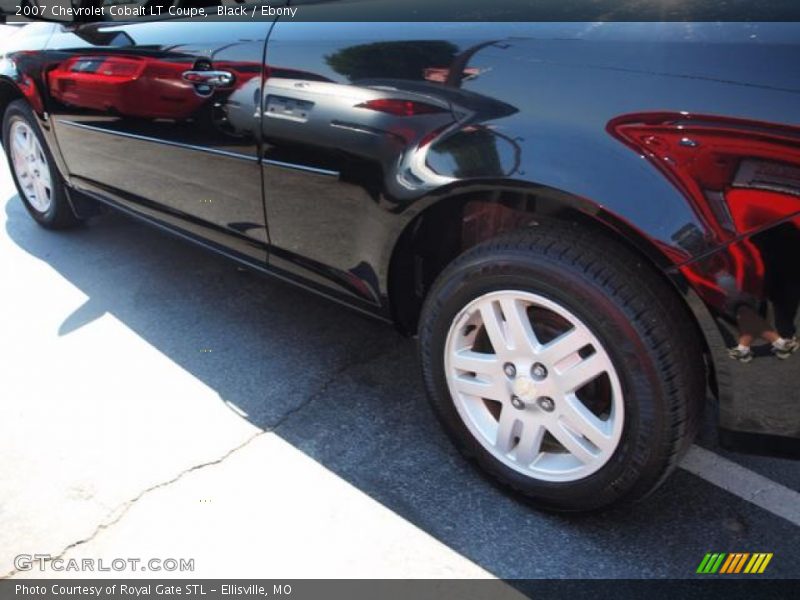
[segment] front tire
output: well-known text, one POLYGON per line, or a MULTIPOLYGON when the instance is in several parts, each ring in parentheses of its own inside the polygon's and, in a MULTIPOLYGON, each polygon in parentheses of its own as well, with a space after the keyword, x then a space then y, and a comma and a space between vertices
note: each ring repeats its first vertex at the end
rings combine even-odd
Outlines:
POLYGON ((616 243, 576 225, 545 222, 531 229, 507 234, 469 250, 441 273, 428 295, 421 316, 419 347, 427 392, 438 415, 460 450, 502 483, 517 490, 542 507, 561 510, 590 510, 646 496, 666 478, 694 437, 704 392, 703 359, 690 316, 675 292, 634 255, 616 243))
POLYGON ((20 197, 31 216, 42 226, 49 229, 62 229, 74 227, 80 223, 68 202, 65 184, 54 164, 53 158, 30 108, 23 100, 16 100, 7 107, 3 120, 3 138, 6 154, 11 172, 20 197))

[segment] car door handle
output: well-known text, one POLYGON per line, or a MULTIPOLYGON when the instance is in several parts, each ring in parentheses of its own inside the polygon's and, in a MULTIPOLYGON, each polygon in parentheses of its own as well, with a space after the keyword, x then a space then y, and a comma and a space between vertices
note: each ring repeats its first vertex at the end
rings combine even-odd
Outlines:
POLYGON ((234 80, 234 76, 231 72, 211 70, 205 71, 191 70, 183 73, 182 76, 185 81, 195 84, 211 86, 228 86, 232 84, 234 80))

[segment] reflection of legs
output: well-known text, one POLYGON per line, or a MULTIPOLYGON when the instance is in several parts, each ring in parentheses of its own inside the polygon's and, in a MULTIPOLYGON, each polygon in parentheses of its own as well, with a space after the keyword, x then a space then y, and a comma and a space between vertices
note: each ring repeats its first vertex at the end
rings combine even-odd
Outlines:
POLYGON ((731 358, 745 363, 749 362, 754 358, 750 347, 756 335, 755 331, 759 328, 757 319, 761 319, 750 307, 742 306, 737 312, 737 323, 740 334, 738 340, 738 346, 732 348, 728 351, 731 358), (752 316, 756 317, 753 320, 752 316))
POLYGON ((762 317, 752 308, 748 306, 741 306, 737 312, 737 322, 741 333, 740 344, 749 346, 752 342, 754 338, 762 338, 770 342, 774 342, 780 338, 777 332, 770 328, 766 320, 762 317), (742 342, 742 338, 749 338, 746 344, 742 342))
POLYGON ((738 346, 729 350, 730 357, 746 363, 753 359, 750 347, 755 338, 761 338, 771 343, 773 352, 779 359, 786 359, 800 347, 795 339, 785 339, 776 330, 771 328, 765 319, 751 307, 745 305, 740 307, 737 312, 737 321, 740 333, 738 346))

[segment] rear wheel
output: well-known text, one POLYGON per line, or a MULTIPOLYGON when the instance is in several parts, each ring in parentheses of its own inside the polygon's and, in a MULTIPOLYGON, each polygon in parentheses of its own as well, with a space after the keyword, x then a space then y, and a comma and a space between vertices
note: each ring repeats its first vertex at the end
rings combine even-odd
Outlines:
POLYGON ((607 239, 561 223, 552 223, 492 240, 469 251, 440 274, 427 299, 421 316, 420 349, 427 391, 442 422, 463 452, 478 462, 488 473, 545 507, 567 510, 586 510, 643 497, 663 481, 690 442, 696 427, 704 390, 702 355, 687 312, 672 290, 633 255, 607 239))
POLYGON ((19 195, 31 216, 42 226, 51 229, 61 229, 76 226, 80 221, 75 216, 67 200, 64 182, 54 165, 53 160, 31 110, 24 101, 18 100, 11 103, 6 110, 3 121, 3 140, 9 164, 19 195))

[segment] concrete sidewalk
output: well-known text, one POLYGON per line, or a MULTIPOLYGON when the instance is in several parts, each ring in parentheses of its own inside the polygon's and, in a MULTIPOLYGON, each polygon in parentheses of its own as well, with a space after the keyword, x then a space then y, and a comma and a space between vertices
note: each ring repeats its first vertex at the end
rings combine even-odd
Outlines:
MULTIPOLYGON (((397 578, 486 578, 492 576, 334 475, 273 434, 263 432, 217 461, 184 471, 171 480, 150 488, 110 513, 89 537, 73 542, 57 555, 65 569, 85 558, 100 559, 107 569, 115 558, 141 558, 140 571, 125 570, 125 577, 284 578, 397 578), (193 571, 152 572, 147 565, 152 557, 160 560, 154 567, 163 569, 166 559, 194 559, 193 571)), ((83 573, 26 571, 17 577, 119 577, 120 573, 113 571, 83 573)))
MULTIPOLYGON (((48 256, 70 255, 76 268, 122 278, 146 293, 150 282, 146 271, 131 283, 130 272, 99 244, 90 255, 79 252, 88 231, 56 234, 35 227, 16 196, 4 158, 0 155, 0 333, 0 558, 0 576, 15 574, 14 557, 20 554, 49 554, 55 557, 194 558, 196 571, 173 576, 214 577, 488 577, 488 573, 281 440, 248 421, 235 406, 100 305, 97 295, 91 298, 48 264, 48 256)), ((223 344, 217 335, 203 341, 203 324, 199 321, 196 332, 186 331, 174 341, 199 361, 210 360, 223 344)), ((122 297, 131 309, 142 304, 135 294, 122 297)), ((151 327, 162 328, 158 310, 151 310, 151 327)), ((96 574, 46 572, 45 576, 92 576, 96 574)), ((158 576, 149 572, 124 572, 124 576, 158 576)), ((15 576, 42 577, 39 571, 27 571, 15 576)), ((295 404, 280 407, 280 415, 290 414, 295 404)), ((121 231, 112 224, 106 231, 113 237, 121 231)), ((209 256, 199 252, 199 266, 209 256)), ((202 306, 201 297, 186 302, 202 306)))

